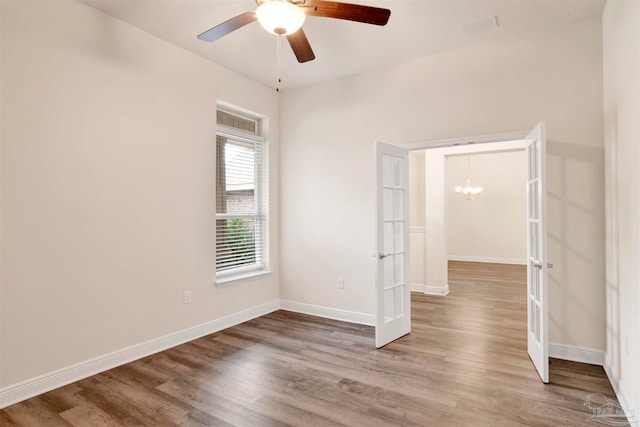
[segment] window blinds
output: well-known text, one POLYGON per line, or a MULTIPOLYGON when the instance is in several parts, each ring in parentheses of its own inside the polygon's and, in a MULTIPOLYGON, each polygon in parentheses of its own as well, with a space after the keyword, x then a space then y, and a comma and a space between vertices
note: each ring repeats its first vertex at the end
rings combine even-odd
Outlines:
MULTIPOLYGON (((240 137, 219 132, 216 139, 216 272, 228 272, 263 267, 263 231, 262 198, 262 138, 240 137)), ((237 120, 233 123, 226 112, 222 117, 226 126, 238 124, 245 126, 251 120, 237 120)), ((245 127, 244 131, 250 130, 245 127)))

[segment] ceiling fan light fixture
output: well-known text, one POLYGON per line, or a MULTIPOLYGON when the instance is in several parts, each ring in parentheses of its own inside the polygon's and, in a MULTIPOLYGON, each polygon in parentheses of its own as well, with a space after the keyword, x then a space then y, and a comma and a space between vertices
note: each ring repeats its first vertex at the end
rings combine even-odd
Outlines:
POLYGON ((306 15, 302 9, 294 4, 286 0, 272 0, 263 2, 256 10, 256 15, 257 19, 263 28, 273 34, 280 35, 288 35, 294 33, 299 30, 305 21, 306 15))

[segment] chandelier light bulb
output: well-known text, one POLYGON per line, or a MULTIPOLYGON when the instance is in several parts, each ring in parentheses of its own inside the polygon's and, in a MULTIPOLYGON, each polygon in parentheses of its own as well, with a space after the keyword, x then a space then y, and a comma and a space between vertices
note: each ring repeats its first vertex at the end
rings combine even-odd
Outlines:
POLYGON ((266 1, 259 6, 256 11, 256 15, 257 19, 263 28, 273 34, 280 35, 288 35, 294 33, 299 30, 305 21, 306 15, 302 9, 294 4, 286 0, 273 0, 266 1))
POLYGON ((471 187, 470 171, 470 167, 469 156, 467 159, 467 184, 464 188, 460 186, 455 187, 456 194, 463 196, 465 200, 473 200, 479 196, 483 191, 482 187, 471 187))

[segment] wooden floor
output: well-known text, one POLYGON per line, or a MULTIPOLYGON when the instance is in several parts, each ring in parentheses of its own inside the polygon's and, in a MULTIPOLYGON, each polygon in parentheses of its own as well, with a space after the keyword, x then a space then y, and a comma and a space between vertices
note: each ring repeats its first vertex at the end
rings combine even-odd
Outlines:
POLYGON ((0 426, 154 426, 173 425, 196 426, 335 426, 584 426, 592 412, 584 402, 588 395, 598 392, 613 398, 613 392, 601 367, 551 359, 550 385, 542 385, 526 353, 526 291, 524 266, 452 262, 450 266, 450 294, 446 297, 413 294, 413 332, 380 350, 374 348, 374 328, 281 311, 274 313, 148 357, 0 410, 0 426))

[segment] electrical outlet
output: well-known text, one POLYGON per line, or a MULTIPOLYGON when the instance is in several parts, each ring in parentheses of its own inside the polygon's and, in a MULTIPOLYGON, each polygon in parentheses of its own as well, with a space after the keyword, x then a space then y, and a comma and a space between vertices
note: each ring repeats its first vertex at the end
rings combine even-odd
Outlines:
POLYGON ((187 290, 188 291, 184 291, 183 299, 183 303, 186 304, 190 304, 192 301, 192 296, 191 291, 187 290))
POLYGON ((338 289, 344 289, 344 278, 340 277, 338 279, 337 277, 336 285, 338 289))

